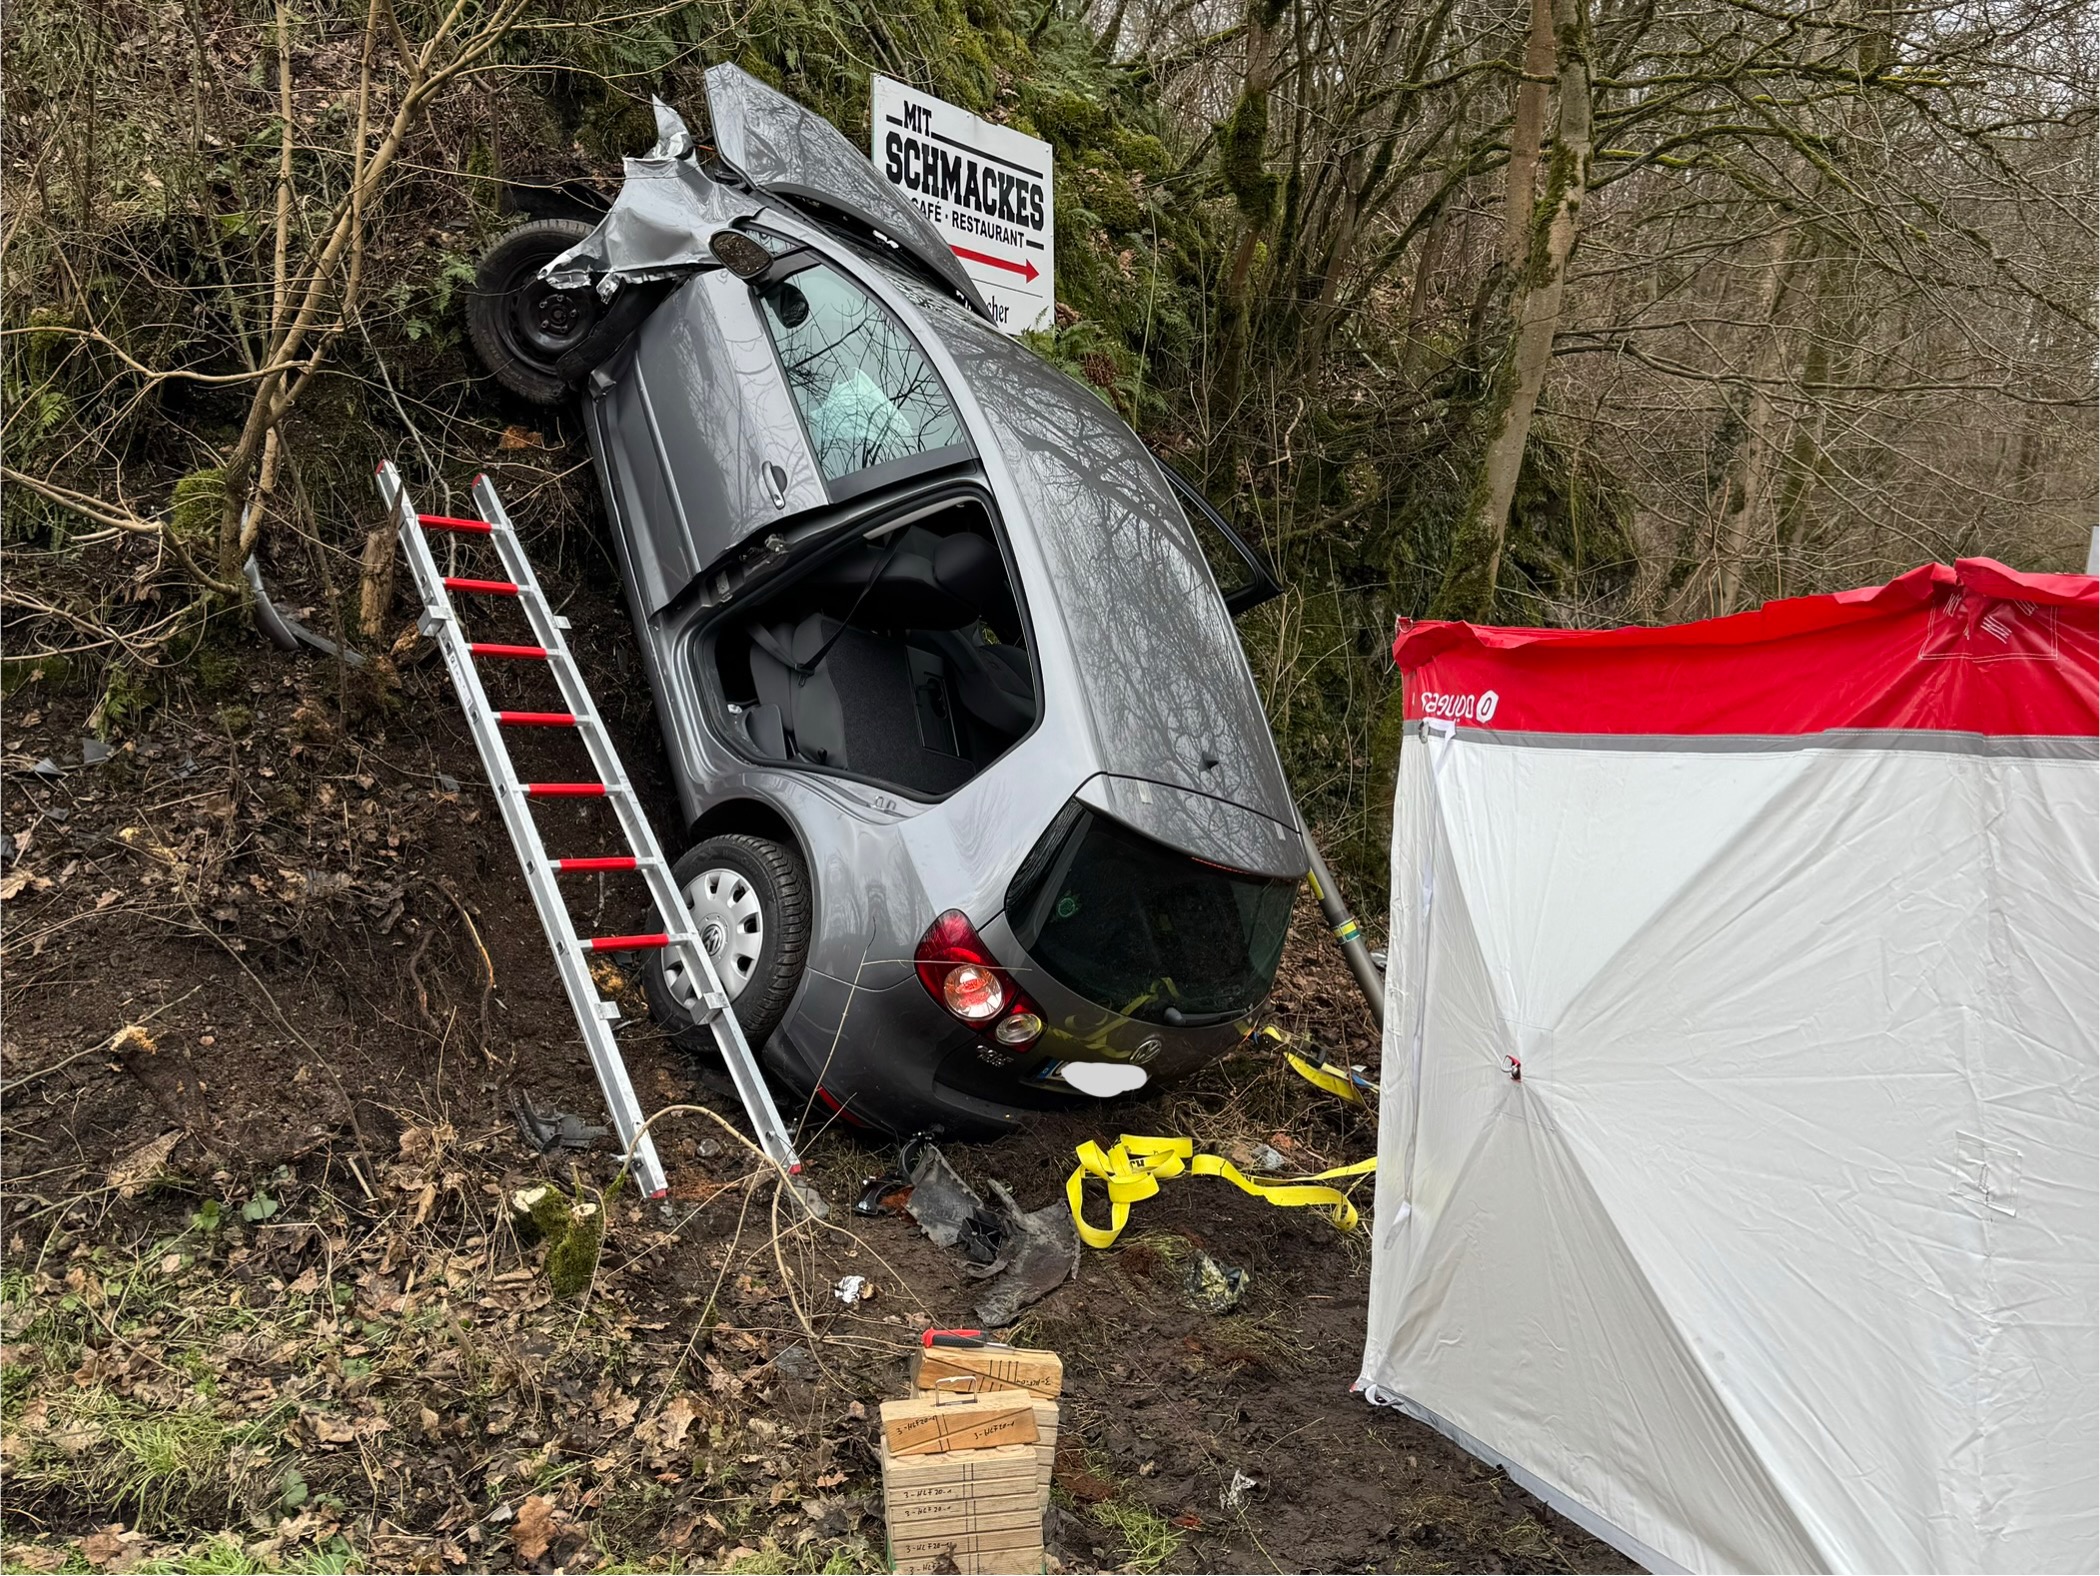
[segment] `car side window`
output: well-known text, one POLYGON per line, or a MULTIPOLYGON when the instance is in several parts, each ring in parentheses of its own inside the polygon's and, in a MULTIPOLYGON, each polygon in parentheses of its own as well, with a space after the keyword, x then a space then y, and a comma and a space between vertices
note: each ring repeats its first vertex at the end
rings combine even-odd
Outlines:
POLYGON ((964 426, 948 394, 923 354, 883 307, 842 274, 822 263, 799 270, 759 292, 762 309, 823 476, 832 482, 872 467, 967 443, 964 426))

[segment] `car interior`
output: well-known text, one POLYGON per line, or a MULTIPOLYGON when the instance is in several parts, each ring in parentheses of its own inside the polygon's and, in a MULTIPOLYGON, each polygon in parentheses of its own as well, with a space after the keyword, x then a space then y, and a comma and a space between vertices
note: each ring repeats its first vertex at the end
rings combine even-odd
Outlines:
POLYGON ((762 759, 820 765, 928 797, 945 795, 985 769, 1033 726, 1038 708, 1023 619, 986 506, 965 497, 878 526, 746 610, 714 639, 714 658, 731 725, 750 752, 762 759))

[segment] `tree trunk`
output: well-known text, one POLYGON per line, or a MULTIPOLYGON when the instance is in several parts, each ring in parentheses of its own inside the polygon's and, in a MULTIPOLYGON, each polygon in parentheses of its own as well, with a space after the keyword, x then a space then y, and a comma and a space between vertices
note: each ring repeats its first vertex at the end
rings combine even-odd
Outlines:
POLYGON ((1266 166, 1270 100, 1278 63, 1274 31, 1282 16, 1283 0, 1248 0, 1245 10, 1245 74, 1242 91, 1229 118, 1217 128, 1221 173, 1242 219, 1242 231, 1223 282, 1224 332, 1222 341, 1223 415, 1228 422, 1238 403, 1250 316, 1249 285, 1255 255, 1273 220, 1280 181, 1266 166))
POLYGON ((1773 390, 1791 363, 1792 336, 1781 322, 1796 261, 1798 229, 1790 225, 1773 232, 1759 310, 1762 337, 1752 361, 1743 437, 1730 463, 1723 490, 1714 582, 1714 612, 1724 614, 1739 610, 1746 561, 1759 543, 1777 541, 1771 527, 1771 496, 1783 445, 1783 419, 1773 390))
POLYGON ((1487 441, 1477 477, 1454 534, 1450 561, 1431 611, 1434 617, 1479 620, 1491 615, 1509 515, 1540 389, 1551 363, 1554 337, 1561 318, 1568 265, 1575 245, 1591 157, 1591 117, 1589 0, 1553 0, 1557 54, 1555 130, 1543 196, 1534 211, 1513 304, 1514 332, 1496 370, 1486 403, 1487 441))
POLYGON ((362 558, 359 592, 359 623, 363 634, 370 641, 383 645, 387 638, 387 623, 393 597, 397 561, 396 546, 396 521, 390 514, 386 521, 368 533, 362 558))
POLYGON ((1553 0, 1531 0, 1529 33, 1523 61, 1524 78, 1518 85, 1510 139, 1505 204, 1504 266, 1513 269, 1521 266, 1528 251, 1544 127, 1549 84, 1545 79, 1554 73, 1556 47, 1554 33, 1553 0))
POLYGON ((1430 361, 1429 330, 1434 304, 1434 276, 1442 264, 1453 204, 1439 206, 1424 230, 1410 291, 1405 340, 1401 352, 1401 370, 1412 378, 1416 378, 1427 369, 1430 361))

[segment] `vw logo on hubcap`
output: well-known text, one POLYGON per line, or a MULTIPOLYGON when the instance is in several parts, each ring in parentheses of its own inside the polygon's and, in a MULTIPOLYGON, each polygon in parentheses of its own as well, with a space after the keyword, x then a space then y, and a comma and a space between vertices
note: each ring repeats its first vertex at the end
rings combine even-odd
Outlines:
POLYGON ((1129 1059, 1133 1063, 1140 1066, 1148 1064, 1156 1058, 1162 1048, 1162 1042, 1158 1036, 1151 1036, 1142 1042, 1131 1054, 1129 1059))
POLYGON ((726 930, 719 921, 711 921, 703 929, 701 937, 702 945, 710 958, 719 957, 726 939, 726 930))

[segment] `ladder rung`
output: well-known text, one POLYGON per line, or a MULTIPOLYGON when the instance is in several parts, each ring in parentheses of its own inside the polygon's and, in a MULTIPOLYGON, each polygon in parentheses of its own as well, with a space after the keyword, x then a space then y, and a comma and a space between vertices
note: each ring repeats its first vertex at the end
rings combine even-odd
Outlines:
POLYGON ((560 783, 528 783, 521 785, 527 797, 599 797, 607 795, 609 790, 604 783, 564 782, 560 783))
POLYGON ((666 933, 587 938, 583 943, 589 951, 617 951, 655 949, 668 947, 671 937, 666 933))
POLYGON ((425 514, 418 513, 417 522, 426 529, 475 534, 491 534, 494 530, 493 524, 483 520, 425 514))
POLYGON ((446 590, 501 596, 516 596, 520 594, 520 588, 516 583, 510 582, 457 577, 445 577, 442 582, 446 590))
POLYGON ((528 659, 547 659, 550 654, 547 648, 538 646, 480 642, 472 642, 467 647, 471 654, 482 657, 528 659))
POLYGON ((493 714, 498 722, 506 725, 560 727, 577 725, 576 714, 564 712, 498 711, 493 714))
POLYGON ((566 873, 602 871, 630 871, 638 868, 637 857, 630 856, 607 856, 573 857, 556 859, 551 862, 556 871, 566 873))

